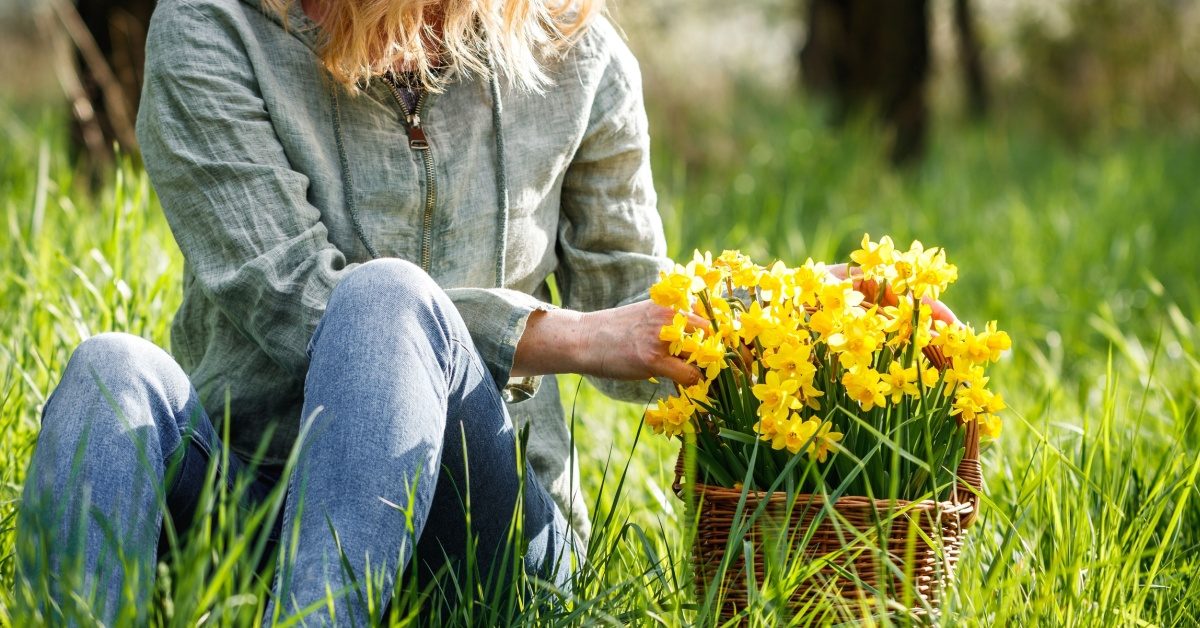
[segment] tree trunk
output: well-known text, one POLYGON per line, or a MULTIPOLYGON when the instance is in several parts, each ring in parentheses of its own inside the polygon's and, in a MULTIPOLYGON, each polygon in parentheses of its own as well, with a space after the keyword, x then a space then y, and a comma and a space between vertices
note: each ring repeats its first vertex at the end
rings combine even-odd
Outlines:
POLYGON ((890 0, 883 2, 868 0, 809 0, 809 36, 800 56, 804 86, 814 93, 825 95, 831 100, 837 122, 862 110, 875 112, 892 132, 891 157, 895 163, 909 162, 919 157, 924 151, 928 113, 924 91, 929 68, 929 49, 928 0, 890 0))
POLYGON ((143 74, 145 38, 154 4, 153 0, 76 0, 74 8, 58 1, 55 5, 55 14, 75 49, 77 81, 69 81, 78 88, 71 96, 73 125, 72 144, 76 156, 102 161, 111 159, 113 146, 117 145, 126 151, 135 152, 137 148, 134 127, 143 74))
POLYGON ((968 110, 972 117, 981 118, 986 115, 990 102, 982 61, 981 47, 974 26, 970 3, 966 0, 954 0, 954 22, 959 44, 959 51, 962 58, 963 77, 967 98, 968 110))

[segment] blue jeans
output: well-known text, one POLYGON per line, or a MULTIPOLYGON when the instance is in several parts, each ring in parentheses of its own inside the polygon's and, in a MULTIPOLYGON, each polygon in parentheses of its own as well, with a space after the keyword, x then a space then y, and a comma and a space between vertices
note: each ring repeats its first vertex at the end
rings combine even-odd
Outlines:
MULTIPOLYGON (((310 344, 302 429, 294 472, 288 479, 279 557, 266 624, 314 606, 319 609, 309 622, 329 612, 323 602, 332 591, 339 624, 366 624, 368 579, 375 609, 387 606, 397 574, 416 552, 424 572, 461 567, 470 552, 481 574, 504 571, 503 556, 514 550, 510 534, 520 500, 525 572, 565 585, 571 575, 571 554, 581 548, 562 514, 526 465, 522 482, 513 427, 499 393, 452 302, 422 270, 402 260, 378 260, 350 272, 335 289, 310 344), (469 496, 470 517, 463 505, 469 496)), ((79 593, 101 620, 132 616, 127 605, 143 606, 153 578, 164 509, 181 525, 189 524, 211 463, 219 463, 222 445, 184 372, 165 352, 145 340, 122 334, 103 334, 79 345, 43 413, 42 428, 27 478, 18 528, 18 570, 25 585, 68 607, 79 593)), ((270 472, 254 469, 231 453, 219 476, 232 483, 238 476, 248 480, 247 504, 265 499, 276 480, 270 472)))

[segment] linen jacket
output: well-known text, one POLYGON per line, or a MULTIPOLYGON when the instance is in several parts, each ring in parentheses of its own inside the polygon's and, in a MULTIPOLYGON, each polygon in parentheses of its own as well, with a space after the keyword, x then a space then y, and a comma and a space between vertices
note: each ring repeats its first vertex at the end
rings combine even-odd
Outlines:
MULTIPOLYGON (((137 128, 147 170, 185 260, 183 301, 172 324, 172 352, 189 376, 218 427, 228 414, 232 450, 253 457, 265 440, 265 463, 283 462, 299 433, 308 344, 333 289, 347 272, 376 255, 418 262, 452 298, 498 387, 505 388, 514 425, 529 430, 527 460, 582 537, 588 536, 588 517, 578 494, 578 469, 555 378, 545 377, 539 387, 514 386, 509 377, 515 349, 531 311, 549 308, 551 275, 564 307, 588 312, 640 299, 666 261, 664 239, 651 178, 647 127, 637 63, 611 24, 599 18, 564 56, 545 60, 552 85, 542 94, 525 92, 485 76, 452 76, 443 92, 430 94, 419 116, 428 148, 412 148, 405 124, 405 111, 382 79, 370 81, 356 94, 334 83, 317 62, 317 29, 295 4, 284 20, 250 0, 161 0, 153 16, 147 42, 145 81, 137 128)), ((645 404, 656 391, 646 382, 597 381, 602 391, 645 404)))

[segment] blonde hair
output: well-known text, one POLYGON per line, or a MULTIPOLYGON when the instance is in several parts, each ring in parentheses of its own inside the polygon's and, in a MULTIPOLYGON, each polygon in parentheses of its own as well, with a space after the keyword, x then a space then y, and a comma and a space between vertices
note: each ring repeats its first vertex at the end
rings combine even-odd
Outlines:
MULTIPOLYGON (((603 0, 320 0, 322 31, 319 58, 335 80, 353 90, 368 79, 399 68, 414 72, 426 89, 440 91, 443 77, 452 74, 485 75, 492 71, 491 64, 516 87, 539 92, 549 83, 540 59, 566 49, 585 29, 592 16, 602 10, 603 0)), ((262 0, 265 7, 286 17, 290 5, 301 0, 262 0)))

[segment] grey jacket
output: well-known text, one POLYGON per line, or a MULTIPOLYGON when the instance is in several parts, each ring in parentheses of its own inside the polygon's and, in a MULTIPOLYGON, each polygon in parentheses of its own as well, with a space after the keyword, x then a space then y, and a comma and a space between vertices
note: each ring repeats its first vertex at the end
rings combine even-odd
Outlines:
MULTIPOLYGON (((537 475, 585 537, 588 531, 586 512, 576 493, 578 472, 555 381, 547 376, 537 389, 508 381, 515 349, 531 311, 551 307, 548 279, 553 273, 563 306, 588 312, 640 299, 664 263, 665 246, 649 168, 649 143, 637 63, 610 24, 599 19, 564 58, 546 62, 554 84, 543 96, 520 92, 488 77, 457 78, 442 93, 430 94, 419 113, 425 148, 406 129, 404 112, 383 80, 375 80, 357 96, 332 83, 316 61, 314 25, 295 7, 284 24, 252 0, 162 0, 154 14, 147 43, 147 65, 137 130, 147 169, 185 259, 184 299, 172 326, 172 351, 190 376, 213 420, 222 421, 229 396, 231 447, 243 456, 252 456, 268 433, 267 462, 283 461, 299 431, 307 345, 335 284, 351 269, 374 256, 404 258, 421 264, 454 300, 498 386, 520 393, 508 407, 517 427, 530 426, 528 456, 537 475)), ((596 382, 613 396, 645 403, 655 392, 648 383, 596 382)))

